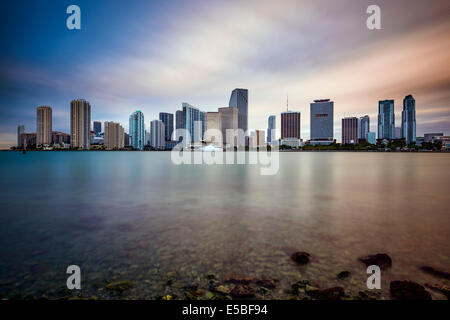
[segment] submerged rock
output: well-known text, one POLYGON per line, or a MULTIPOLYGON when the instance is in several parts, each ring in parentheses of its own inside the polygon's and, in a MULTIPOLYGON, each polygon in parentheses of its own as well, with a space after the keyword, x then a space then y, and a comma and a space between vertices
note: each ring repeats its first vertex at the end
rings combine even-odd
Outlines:
POLYGON ((126 280, 120 280, 122 281, 117 281, 109 283, 106 287, 107 290, 114 291, 120 293, 124 291, 129 289, 134 286, 134 283, 130 281, 126 280))
POLYGON ((443 285, 431 284, 425 284, 425 286, 431 289, 439 292, 446 296, 447 299, 450 300, 450 286, 443 285))
POLYGON ((278 279, 262 278, 261 279, 257 279, 256 282, 257 285, 268 289, 272 289, 275 288, 278 282, 278 279))
POLYGON ((233 274, 225 277, 224 282, 227 283, 242 284, 246 285, 250 284, 253 280, 252 278, 246 276, 233 274))
POLYGON ((292 285, 292 293, 297 294, 301 293, 305 293, 309 294, 312 292, 314 292, 320 290, 318 286, 314 284, 312 284, 307 280, 301 280, 293 284, 292 285))
POLYGON ((447 279, 450 279, 450 274, 449 272, 441 271, 429 266, 422 266, 420 269, 424 272, 425 272, 434 276, 447 279))
POLYGON ((250 287, 246 285, 236 285, 231 291, 231 296, 234 298, 250 298, 254 297, 254 290, 250 287))
POLYGON ((360 256, 359 261, 363 262, 367 267, 371 265, 375 265, 379 266, 382 270, 386 269, 392 266, 392 260, 389 255, 388 255, 384 253, 380 253, 373 255, 369 255, 365 257, 361 257, 360 256))
POLYGON ((390 293, 392 298, 396 300, 432 300, 430 293, 426 291, 424 287, 414 282, 410 281, 391 281, 390 286, 390 293))
POLYGON ((348 271, 344 271, 340 272, 337 276, 338 279, 344 279, 349 277, 351 273, 348 271))
POLYGON ((321 290, 314 291, 309 293, 312 297, 316 299, 327 300, 341 300, 345 295, 345 293, 343 287, 331 287, 333 288, 329 288, 321 290))
POLYGON ((297 263, 303 265, 308 263, 310 259, 311 255, 309 253, 298 251, 300 252, 296 252, 291 255, 291 259, 297 263))
POLYGON ((222 285, 220 285, 216 287, 215 286, 214 291, 215 291, 222 294, 226 295, 230 293, 231 291, 231 289, 226 286, 222 285))

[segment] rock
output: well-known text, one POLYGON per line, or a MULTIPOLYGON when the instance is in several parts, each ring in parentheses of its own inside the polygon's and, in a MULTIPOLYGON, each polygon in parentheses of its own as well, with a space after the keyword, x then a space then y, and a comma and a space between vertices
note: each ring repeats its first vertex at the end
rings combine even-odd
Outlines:
POLYGON ((380 296, 379 292, 368 291, 368 290, 366 291, 360 291, 357 296, 356 299, 361 300, 377 300, 381 297, 380 296))
POLYGON ((350 272, 348 271, 343 271, 341 272, 337 275, 338 280, 339 279, 344 279, 349 277, 350 276, 350 272))
POLYGON ((273 289, 276 287, 278 280, 278 279, 263 278, 261 279, 256 280, 256 284, 259 286, 269 289, 273 289))
POLYGON ((389 255, 388 255, 384 253, 377 253, 379 254, 371 255, 367 255, 369 256, 359 258, 360 261, 364 263, 367 267, 371 265, 376 265, 380 267, 380 269, 384 270, 392 266, 392 260, 389 255))
POLYGON ((443 285, 431 284, 425 284, 425 286, 431 289, 439 292, 446 296, 449 301, 450 299, 450 286, 443 285))
POLYGON ((227 288, 229 287, 222 285, 220 285, 216 287, 215 286, 214 291, 215 291, 222 294, 226 295, 230 293, 231 292, 230 288, 227 288))
POLYGON ((420 269, 424 272, 425 272, 434 276, 447 279, 450 279, 450 274, 449 272, 441 271, 429 266, 422 266, 420 269))
POLYGON ((227 275, 229 276, 225 277, 224 282, 227 283, 242 284, 246 285, 250 284, 253 280, 252 278, 246 276, 238 275, 227 275))
POLYGON ((117 281, 109 283, 106 287, 107 290, 114 291, 120 293, 134 286, 134 283, 130 281, 124 280, 120 281, 117 281))
POLYGON ((315 291, 320 289, 316 286, 312 284, 307 280, 301 280, 293 284, 292 285, 292 293, 296 294, 301 293, 307 292, 308 291, 310 292, 315 291))
POLYGON ((246 285, 236 285, 231 291, 231 296, 234 298, 250 298, 254 297, 254 292, 252 288, 246 285))
POLYGON ((205 296, 206 299, 211 300, 215 299, 215 295, 211 292, 210 291, 206 291, 205 296))
POLYGON ((164 296, 160 299, 165 300, 172 300, 175 298, 171 295, 169 294, 164 296))
POLYGON ((414 282, 410 281, 390 281, 390 293, 392 298, 396 300, 431 300, 431 296, 429 292, 427 292, 423 286, 414 282))
POLYGON ((310 259, 311 255, 309 253, 305 252, 296 252, 291 255, 291 259, 297 263, 298 264, 303 265, 308 263, 310 259))
POLYGON ((323 300, 341 300, 345 295, 344 289, 341 287, 331 287, 333 288, 329 288, 321 290, 314 291, 309 293, 313 298, 323 300))
POLYGON ((216 278, 217 277, 213 274, 209 274, 206 276, 208 280, 215 280, 216 278))

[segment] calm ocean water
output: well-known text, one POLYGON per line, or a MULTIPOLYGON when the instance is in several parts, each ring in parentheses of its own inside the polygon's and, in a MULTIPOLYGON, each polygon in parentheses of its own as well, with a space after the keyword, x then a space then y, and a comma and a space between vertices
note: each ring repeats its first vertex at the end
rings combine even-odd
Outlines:
MULTIPOLYGON (((281 281, 269 298, 290 298, 286 291, 294 281, 309 279, 324 287, 341 285, 350 295, 366 288, 365 266, 356 259, 363 255, 384 252, 392 257, 393 267, 382 273, 381 298, 389 298, 389 281, 409 279, 422 284, 440 281, 417 269, 424 264, 447 270, 450 265, 450 155, 434 153, 360 153, 326 152, 280 153, 280 170, 276 176, 261 176, 256 165, 173 165, 168 152, 29 152, 25 155, 14 152, 0 152, 1 173, 0 218, 0 294, 40 295, 55 292, 65 285, 67 265, 76 264, 82 268, 82 295, 104 298, 115 297, 105 290, 106 283, 116 280, 131 280, 136 286, 119 297, 153 299, 159 295, 173 293, 182 296, 182 286, 194 283, 206 285, 205 275, 213 273, 220 279, 230 274, 239 274, 251 277, 275 277, 281 281), (289 259, 294 251, 308 251, 312 256, 311 263, 301 268, 289 259), (349 279, 339 281, 335 275, 344 269, 353 273, 349 279), (172 286, 167 283, 168 278, 173 279, 172 286)), ((444 297, 432 292, 434 299, 444 297)))

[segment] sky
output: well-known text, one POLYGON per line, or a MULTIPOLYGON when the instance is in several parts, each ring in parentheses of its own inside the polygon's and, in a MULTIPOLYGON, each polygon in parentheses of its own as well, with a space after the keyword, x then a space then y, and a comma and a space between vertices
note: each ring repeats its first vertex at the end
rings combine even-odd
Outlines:
POLYGON ((378 100, 395 99, 396 126, 400 126, 402 99, 411 93, 416 101, 417 135, 432 132, 450 133, 450 0, 279 0, 225 0, 130 1, 112 0, 80 1, 70 0, 46 1, 4 0, 0 3, 1 38, 0 63, 0 148, 7 148, 17 142, 17 125, 25 125, 25 132, 35 132, 36 107, 49 104, 53 110, 53 131, 70 132, 70 101, 82 97, 91 103, 93 121, 119 121, 128 131, 128 118, 133 111, 140 110, 144 113, 146 126, 162 112, 173 112, 180 109, 182 102, 188 102, 203 111, 214 111, 227 105, 233 88, 247 88, 249 92, 249 128, 266 130, 268 115, 277 115, 277 128, 280 129, 280 113, 286 110, 289 96, 289 110, 301 111, 301 135, 304 140, 309 139, 309 105, 314 99, 329 98, 334 102, 334 136, 340 142, 342 117, 370 115, 372 131, 376 131, 378 100), (73 3, 81 8, 81 30, 69 30, 66 26, 66 8, 73 3), (368 30, 366 8, 373 3, 381 8, 381 30, 368 30))

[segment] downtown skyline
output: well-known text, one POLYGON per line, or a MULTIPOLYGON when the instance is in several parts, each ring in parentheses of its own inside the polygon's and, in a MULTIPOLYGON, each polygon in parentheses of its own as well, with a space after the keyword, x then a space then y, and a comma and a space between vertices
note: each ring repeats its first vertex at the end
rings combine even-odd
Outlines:
MULTIPOLYGON (((59 20, 49 18, 61 15, 61 22, 65 19, 63 6, 50 3, 41 5, 29 4, 37 14, 30 17, 25 26, 18 28, 17 23, 5 16, 2 37, 6 37, 6 49, 1 54, 1 87, 3 100, 0 106, 0 149, 16 144, 17 125, 24 124, 27 132, 35 132, 35 107, 49 104, 53 111, 53 127, 55 131, 70 132, 68 103, 75 97, 85 98, 92 106, 92 120, 120 122, 128 133, 128 115, 137 110, 144 112, 147 126, 150 120, 159 119, 159 112, 175 113, 184 100, 205 112, 228 106, 230 89, 243 87, 248 89, 248 128, 266 130, 268 115, 278 115, 285 110, 284 98, 289 95, 290 109, 302 113, 301 136, 303 140, 310 138, 309 103, 316 98, 329 97, 335 102, 334 135, 340 142, 342 117, 370 115, 370 131, 376 131, 377 101, 384 99, 395 99, 396 128, 400 125, 402 99, 411 92, 416 100, 417 137, 429 132, 448 132, 450 128, 449 87, 448 83, 450 42, 447 36, 450 24, 445 18, 449 11, 449 3, 442 1, 433 1, 433 5, 412 1, 381 2, 382 30, 369 31, 365 26, 367 2, 346 1, 342 4, 311 2, 298 3, 287 1, 274 8, 269 2, 231 2, 210 7, 201 1, 187 4, 134 2, 125 8, 117 2, 91 4, 80 0, 82 15, 82 31, 69 31, 59 20), (115 25, 101 26, 105 18, 122 17, 115 25), (41 39, 38 47, 47 50, 27 50, 36 43, 34 37, 41 39), (178 25, 180 17, 186 18, 186 31, 178 25), (73 52, 76 44, 90 53, 73 52), (130 24, 130 18, 139 11, 146 12, 137 15, 136 22, 130 24), (199 22, 198 15, 211 17, 199 22), (195 14, 191 7, 201 8, 195 14), (3 34, 10 29, 12 35, 3 34), (126 49, 117 49, 119 44, 126 49), (403 10, 407 4, 408 13, 403 10)), ((13 10, 23 11, 24 4, 12 8, 2 3, 3 14, 13 10)), ((280 129, 280 116, 275 126, 280 129)))

